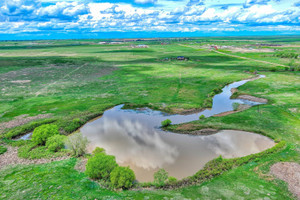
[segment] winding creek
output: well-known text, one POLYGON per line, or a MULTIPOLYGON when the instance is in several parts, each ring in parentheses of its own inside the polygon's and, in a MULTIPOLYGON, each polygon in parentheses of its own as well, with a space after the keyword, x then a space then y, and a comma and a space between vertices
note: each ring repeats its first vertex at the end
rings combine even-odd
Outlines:
MULTIPOLYGON (((215 134, 206 136, 197 136, 178 134, 164 131, 159 128, 161 121, 169 118, 173 124, 188 122, 196 120, 202 115, 209 117, 221 113, 233 110, 232 104, 235 102, 252 106, 257 105, 262 103, 239 99, 229 99, 232 94, 231 89, 239 87, 247 82, 256 79, 249 79, 232 83, 224 87, 221 93, 214 96, 212 108, 197 113, 186 115, 171 115, 146 108, 134 110, 130 109, 122 109, 123 105, 116 106, 104 112, 102 116, 84 125, 80 130, 84 136, 86 136, 90 142, 87 151, 92 152, 95 147, 101 147, 105 149, 108 154, 116 156, 117 162, 123 166, 130 166, 134 171, 138 181, 152 181, 154 172, 163 167, 170 175, 180 179, 194 174, 200 169, 209 161, 221 155, 226 158, 240 157, 265 150, 273 146, 274 142, 270 139, 264 136, 257 134, 248 132, 231 130, 224 130, 220 131, 215 134)), ((260 78, 265 77, 260 74, 260 78)))

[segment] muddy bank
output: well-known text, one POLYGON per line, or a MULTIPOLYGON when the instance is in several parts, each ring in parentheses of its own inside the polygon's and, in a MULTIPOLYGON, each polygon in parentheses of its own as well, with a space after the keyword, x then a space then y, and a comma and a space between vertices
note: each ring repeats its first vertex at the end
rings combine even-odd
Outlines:
POLYGON ((288 162, 281 162, 274 164, 270 169, 271 174, 272 174, 279 179, 280 179, 288 183, 288 187, 291 192, 300 200, 300 166, 298 163, 288 162))
POLYGON ((133 109, 139 111, 143 111, 149 109, 158 110, 165 113, 172 115, 177 115, 175 114, 182 115, 188 115, 198 113, 203 111, 207 108, 193 108, 189 109, 179 108, 167 108, 163 106, 158 107, 151 104, 141 105, 135 104, 131 104, 125 103, 122 109, 133 109))
POLYGON ((256 97, 249 95, 240 95, 236 98, 238 99, 242 99, 256 102, 263 103, 267 103, 268 101, 267 99, 256 97))
POLYGON ((205 128, 207 129, 203 129, 187 132, 186 133, 186 134, 193 135, 210 135, 215 134, 219 131, 217 129, 205 128))
POLYGON ((12 128, 23 125, 30 122, 35 120, 48 118, 52 116, 51 114, 40 114, 36 116, 28 117, 27 115, 23 115, 15 117, 15 119, 8 122, 4 122, 0 123, 0 134, 4 129, 11 128, 12 128))
POLYGON ((0 170, 8 166, 12 165, 23 164, 21 165, 35 164, 39 164, 48 163, 53 161, 57 161, 66 159, 70 158, 66 156, 62 157, 59 157, 47 159, 43 158, 44 159, 33 159, 33 160, 21 158, 18 157, 18 148, 16 147, 7 146, 7 152, 1 155, 0 156, 0 170))
POLYGON ((234 111, 235 110, 231 111, 225 112, 218 114, 214 115, 214 117, 220 117, 228 115, 239 112, 243 111, 251 107, 251 106, 244 104, 240 104, 238 108, 238 110, 234 111))

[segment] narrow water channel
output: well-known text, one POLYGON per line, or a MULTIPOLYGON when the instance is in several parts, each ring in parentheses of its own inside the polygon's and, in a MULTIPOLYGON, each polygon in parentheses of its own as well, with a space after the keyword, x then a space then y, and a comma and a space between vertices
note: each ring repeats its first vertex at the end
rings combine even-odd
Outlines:
POLYGON ((147 108, 135 110, 129 109, 122 109, 123 105, 119 105, 104 112, 103 116, 84 125, 80 130, 84 136, 86 136, 90 142, 87 150, 91 152, 97 147, 101 147, 105 149, 108 154, 116 156, 117 162, 123 166, 130 166, 134 171, 138 181, 152 181, 154 172, 163 167, 170 175, 180 179, 192 175, 200 169, 209 161, 221 155, 226 158, 239 157, 262 151, 273 146, 274 142, 270 139, 264 136, 248 132, 231 130, 224 130, 212 135, 204 136, 196 136, 179 134, 163 131, 159 127, 162 120, 169 119, 175 124, 197 120, 201 114, 207 117, 217 114, 233 110, 232 105, 235 102, 242 104, 247 104, 253 106, 261 103, 238 99, 230 99, 232 88, 236 88, 251 80, 242 80, 244 81, 235 82, 226 86, 222 89, 222 93, 214 96, 212 108, 198 113, 187 115, 169 115, 159 111, 155 111, 147 108))

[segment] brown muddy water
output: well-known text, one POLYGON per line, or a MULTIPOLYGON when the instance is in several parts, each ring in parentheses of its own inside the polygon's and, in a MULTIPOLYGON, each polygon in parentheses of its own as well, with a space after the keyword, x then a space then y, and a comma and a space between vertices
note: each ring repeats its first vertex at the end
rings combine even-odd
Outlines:
POLYGON ((244 80, 227 85, 223 88, 222 92, 214 97, 212 109, 207 109, 199 113, 187 115, 169 115, 159 111, 155 111, 148 108, 134 110, 130 109, 121 109, 124 105, 119 105, 104 112, 103 116, 84 125, 80 130, 84 136, 86 136, 90 142, 87 150, 91 152, 97 147, 101 147, 105 149, 107 154, 114 155, 118 163, 123 166, 129 166, 134 170, 137 180, 142 182, 147 181, 152 181, 154 172, 163 167, 170 175, 180 179, 192 175, 202 168, 207 162, 221 155, 226 158, 240 157, 259 152, 274 146, 274 142, 270 139, 264 136, 257 134, 248 132, 231 130, 223 130, 213 135, 201 136, 184 135, 163 131, 159 128, 161 121, 169 118, 175 124, 197 120, 202 113, 206 117, 233 110, 232 105, 235 101, 241 104, 257 105, 261 103, 238 99, 230 99, 232 88, 237 88, 250 80, 244 80))

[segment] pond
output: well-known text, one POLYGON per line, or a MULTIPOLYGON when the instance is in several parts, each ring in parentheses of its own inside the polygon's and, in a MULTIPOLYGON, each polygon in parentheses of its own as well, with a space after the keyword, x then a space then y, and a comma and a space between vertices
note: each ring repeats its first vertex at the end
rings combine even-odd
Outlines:
POLYGON ((274 142, 270 139, 264 136, 249 132, 232 130, 222 130, 213 135, 201 136, 197 136, 178 134, 164 131, 159 128, 162 120, 171 119, 173 124, 187 122, 197 120, 202 113, 207 117, 224 112, 233 110, 232 105, 235 102, 252 106, 260 103, 237 99, 230 99, 232 88, 236 88, 244 84, 250 80, 244 80, 227 85, 223 88, 222 92, 214 97, 212 109, 207 109, 198 113, 187 115, 170 115, 159 111, 155 111, 148 108, 134 110, 130 109, 122 109, 123 105, 119 105, 104 112, 102 116, 84 125, 80 130, 84 136, 86 136, 90 142, 87 150, 91 152, 97 147, 101 147, 105 149, 107 154, 114 155, 118 163, 123 166, 129 166, 134 170, 137 180, 142 182, 153 180, 153 173, 160 168, 164 168, 170 175, 180 179, 192 175, 202 168, 207 162, 221 155, 226 158, 239 157, 260 152, 273 146, 274 142))

